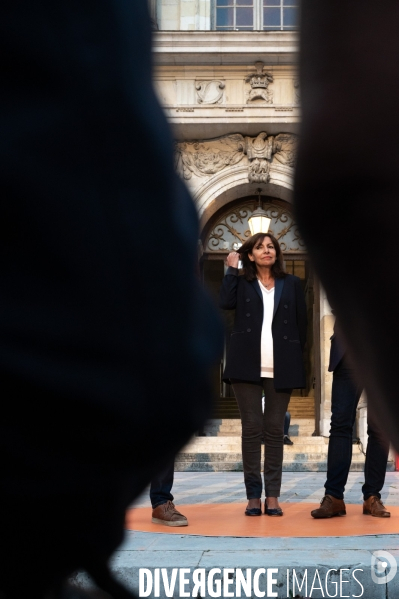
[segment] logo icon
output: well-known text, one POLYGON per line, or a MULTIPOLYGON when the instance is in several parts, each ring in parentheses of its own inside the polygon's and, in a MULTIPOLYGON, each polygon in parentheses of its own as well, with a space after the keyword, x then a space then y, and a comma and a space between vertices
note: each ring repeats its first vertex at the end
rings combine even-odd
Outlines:
POLYGON ((398 566, 397 565, 396 560, 393 555, 386 551, 381 550, 373 552, 371 559, 371 576, 373 581, 377 584, 385 584, 391 581, 396 575, 398 566))

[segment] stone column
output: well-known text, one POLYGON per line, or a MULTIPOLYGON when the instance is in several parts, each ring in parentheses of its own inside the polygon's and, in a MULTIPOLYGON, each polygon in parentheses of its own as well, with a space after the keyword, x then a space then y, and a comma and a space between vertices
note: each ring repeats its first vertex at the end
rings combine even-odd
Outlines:
POLYGON ((330 338, 333 333, 334 319, 324 289, 320 286, 320 346, 321 388, 320 427, 320 434, 323 436, 329 436, 331 413, 331 397, 332 373, 328 372, 330 345, 330 338))
POLYGON ((157 16, 157 0, 148 0, 149 4, 149 10, 152 23, 153 29, 156 30, 158 29, 157 16))
POLYGON ((357 426, 358 436, 361 442, 363 447, 363 451, 365 452, 367 448, 368 437, 367 432, 367 399, 364 390, 360 398, 357 410, 357 426))

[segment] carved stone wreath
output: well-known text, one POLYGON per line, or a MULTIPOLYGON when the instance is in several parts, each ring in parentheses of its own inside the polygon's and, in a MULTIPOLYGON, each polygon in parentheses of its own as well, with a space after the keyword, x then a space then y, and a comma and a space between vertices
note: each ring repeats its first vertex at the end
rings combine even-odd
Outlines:
MULTIPOLYGON (((208 235, 204 245, 204 250, 210 252, 230 251, 234 248, 234 244, 243 244, 251 235, 248 224, 248 219, 257 206, 255 201, 251 201, 233 209, 223 215, 208 235)), ((277 239, 283 252, 302 253, 306 251, 305 245, 299 234, 297 226, 291 213, 284 208, 275 204, 269 203, 264 203, 263 208, 271 220, 271 224, 269 230, 277 239)))

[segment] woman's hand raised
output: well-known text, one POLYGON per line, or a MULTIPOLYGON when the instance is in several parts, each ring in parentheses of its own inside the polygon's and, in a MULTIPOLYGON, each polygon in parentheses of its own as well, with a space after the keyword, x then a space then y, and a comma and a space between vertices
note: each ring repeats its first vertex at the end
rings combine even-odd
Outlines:
POLYGON ((227 266, 238 268, 238 264, 240 259, 240 257, 239 253, 235 252, 232 252, 228 254, 226 261, 227 266))

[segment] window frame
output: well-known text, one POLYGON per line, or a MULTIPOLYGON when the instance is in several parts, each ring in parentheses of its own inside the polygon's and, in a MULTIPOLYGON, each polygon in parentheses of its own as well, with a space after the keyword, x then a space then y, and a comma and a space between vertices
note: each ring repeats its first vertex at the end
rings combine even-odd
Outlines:
MULTIPOLYGON (((290 26, 284 27, 284 8, 297 8, 299 11, 299 4, 298 0, 291 0, 293 3, 296 2, 296 4, 284 5, 284 0, 275 0, 280 2, 279 6, 276 5, 274 8, 280 8, 280 27, 265 29, 263 21, 263 0, 253 0, 253 29, 245 28, 236 28, 234 25, 233 28, 225 27, 217 28, 217 0, 213 0, 213 6, 211 24, 213 30, 218 31, 295 31, 299 28, 290 26)), ((232 0, 233 2, 232 8, 237 9, 236 3, 240 0, 232 0)), ((234 23, 236 19, 236 14, 234 9, 234 23)))

